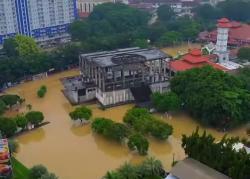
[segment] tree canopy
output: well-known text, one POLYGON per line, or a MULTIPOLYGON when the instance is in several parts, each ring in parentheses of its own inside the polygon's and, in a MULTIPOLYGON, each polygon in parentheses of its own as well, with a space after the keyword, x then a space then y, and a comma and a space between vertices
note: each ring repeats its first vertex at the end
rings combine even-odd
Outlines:
POLYGON ((175 13, 171 7, 169 5, 165 4, 166 5, 162 5, 157 9, 157 13, 159 20, 163 21, 167 21, 171 19, 175 18, 176 14, 175 13))
POLYGON ((142 163, 138 165, 134 165, 127 163, 124 164, 114 171, 108 171, 104 177, 102 178, 107 179, 159 179, 165 177, 165 172, 163 168, 162 163, 154 158, 150 157, 152 158, 146 158, 142 163))
POLYGON ((0 117, 0 131, 3 136, 10 137, 14 135, 17 130, 17 127, 15 121, 8 118, 2 117, 0 117))
POLYGON ((146 155, 148 150, 149 144, 149 143, 145 137, 143 135, 139 134, 134 134, 129 137, 128 146, 131 149, 129 150, 134 150, 138 151, 138 153, 142 155, 146 155))
POLYGON ((250 47, 241 47, 238 52, 237 55, 239 59, 244 60, 250 61, 250 47))
POLYGON ((156 119, 150 114, 149 113, 147 109, 141 108, 135 108, 128 110, 123 119, 124 122, 129 125, 133 127, 135 131, 139 132, 143 134, 149 134, 153 136, 158 139, 165 140, 172 134, 173 130, 172 126, 162 121, 156 119))
POLYGON ((199 134, 199 128, 190 136, 183 135, 182 140, 182 146, 185 152, 188 156, 201 162, 218 171, 223 173, 231 178, 236 179, 240 179, 238 178, 245 179, 250 178, 250 156, 244 148, 237 151, 232 147, 236 144, 240 142, 238 138, 228 138, 224 137, 220 142, 217 142, 214 137, 204 131, 202 135, 199 134))
POLYGON ((33 38, 27 36, 17 35, 15 37, 7 39, 6 40, 3 47, 6 52, 8 56, 16 56, 25 57, 33 55, 39 53, 39 49, 36 43, 33 38))
POLYGON ((116 141, 121 142, 128 136, 129 131, 127 127, 123 124, 119 123, 117 123, 109 119, 103 118, 96 118, 92 123, 92 125, 91 126, 93 131, 104 136, 105 137, 112 139, 116 141))
POLYGON ((69 114, 72 120, 89 120, 91 118, 92 114, 91 108, 90 110, 89 108, 85 106, 80 106, 82 107, 78 107, 73 111, 69 113, 69 114))
POLYGON ((179 96, 183 104, 185 109, 199 121, 204 124, 214 127, 224 128, 231 128, 243 123, 246 123, 250 118, 249 114, 250 106, 250 92, 246 90, 241 80, 236 77, 215 69, 209 66, 207 66, 200 68, 196 68, 177 74, 171 81, 171 90, 179 96))
POLYGON ((179 110, 180 110, 181 105, 181 101, 178 95, 177 96, 174 92, 170 92, 162 93, 162 94, 157 92, 152 95, 152 101, 156 109, 160 112, 175 112, 179 110))
POLYGON ((29 122, 35 126, 37 126, 44 120, 44 116, 42 112, 36 111, 32 111, 28 112, 25 116, 29 122))
POLYGON ((117 3, 105 3, 95 7, 93 11, 90 15, 88 19, 84 21, 77 21, 72 24, 70 28, 70 32, 73 39, 80 40, 82 43, 84 48, 90 50, 105 50, 109 49, 127 47, 133 44, 136 39, 145 39, 145 29, 147 29, 147 23, 149 19, 149 14, 145 12, 128 6, 123 4, 117 3))

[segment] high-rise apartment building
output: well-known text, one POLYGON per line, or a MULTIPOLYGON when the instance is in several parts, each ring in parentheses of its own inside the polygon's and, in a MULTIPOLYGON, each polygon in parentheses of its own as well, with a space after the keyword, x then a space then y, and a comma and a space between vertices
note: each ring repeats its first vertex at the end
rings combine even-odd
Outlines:
POLYGON ((52 39, 61 38, 67 36, 68 25, 76 18, 77 14, 76 4, 76 0, 0 0, 0 44, 2 44, 5 39, 12 36, 16 34, 20 34, 29 36, 33 37, 38 41, 46 41, 52 39))

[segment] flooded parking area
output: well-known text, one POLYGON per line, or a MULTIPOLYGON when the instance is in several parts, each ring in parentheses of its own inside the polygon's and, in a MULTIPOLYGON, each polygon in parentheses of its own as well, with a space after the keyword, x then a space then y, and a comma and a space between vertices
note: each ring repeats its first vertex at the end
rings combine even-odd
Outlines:
MULTIPOLYGON (((19 151, 15 156, 27 166, 31 167, 36 164, 42 164, 48 167, 50 171, 56 173, 60 179, 95 179, 100 178, 105 174, 107 170, 111 170, 118 167, 126 161, 136 163, 142 161, 144 158, 135 153, 131 152, 127 147, 117 143, 109 141, 101 136, 92 133, 90 125, 78 126, 71 121, 68 113, 74 108, 67 100, 64 96, 61 90, 63 89, 60 79, 64 77, 78 75, 79 70, 71 70, 51 76, 45 79, 26 83, 10 89, 6 92, 20 95, 26 99, 26 104, 32 104, 32 110, 38 110, 43 112, 45 116, 45 120, 51 123, 31 132, 22 135, 16 138, 20 145, 19 151), (41 85, 46 85, 48 90, 47 94, 42 99, 37 97, 36 93, 41 85)), ((185 117, 181 117, 169 119, 160 114, 156 114, 155 116, 173 125, 174 131, 173 135, 166 141, 160 141, 150 138, 150 145, 149 156, 153 156, 163 162, 165 168, 169 170, 174 156, 175 160, 180 160, 184 158, 185 154, 181 147, 181 138, 182 134, 191 134, 198 124, 192 119, 185 117)), ((98 105, 93 104, 88 106, 93 110, 94 117, 104 117, 109 118, 115 121, 121 122, 123 117, 127 110, 133 107, 133 104, 119 106, 104 110, 99 109, 98 105)), ((241 128, 233 131, 228 135, 246 137, 245 129, 241 128)), ((219 139, 225 134, 211 129, 206 129, 218 139, 219 139)), ((25 112, 26 109, 24 105, 19 112, 25 112)))

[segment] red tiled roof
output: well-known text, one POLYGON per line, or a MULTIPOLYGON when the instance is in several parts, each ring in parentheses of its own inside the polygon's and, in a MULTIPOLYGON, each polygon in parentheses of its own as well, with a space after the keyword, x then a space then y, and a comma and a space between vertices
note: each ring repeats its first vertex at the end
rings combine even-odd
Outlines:
POLYGON ((218 23, 217 22, 217 27, 224 28, 231 28, 232 26, 230 22, 227 18, 222 18, 217 21, 218 23))
POLYGON ((182 59, 173 61, 170 62, 170 68, 174 71, 184 71, 189 69, 201 67, 207 65, 209 65, 215 68, 223 71, 227 71, 228 69, 218 64, 211 62, 210 59, 216 57, 214 56, 203 56, 200 51, 199 49, 194 49, 183 57, 182 59))
MULTIPOLYGON (((240 22, 232 21, 231 23, 230 21, 231 27, 229 31, 229 37, 228 44, 233 45, 245 45, 250 44, 250 25, 246 24, 241 24, 240 22)), ((209 41, 216 42, 217 37, 217 30, 213 30, 212 32, 201 32, 199 35, 199 39, 209 41)))

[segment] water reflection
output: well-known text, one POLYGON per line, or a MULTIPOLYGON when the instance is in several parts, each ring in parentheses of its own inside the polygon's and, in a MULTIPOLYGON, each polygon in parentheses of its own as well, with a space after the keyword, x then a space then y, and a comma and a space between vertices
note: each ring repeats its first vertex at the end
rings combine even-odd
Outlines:
POLYGON ((75 122, 70 129, 73 134, 78 137, 82 137, 90 134, 91 132, 91 130, 89 126, 87 126, 91 124, 84 124, 86 125, 79 123, 75 124, 75 122))
POLYGON ((112 158, 116 158, 118 159, 123 157, 129 154, 129 151, 126 145, 125 144, 121 144, 117 142, 108 140, 108 139, 100 135, 93 133, 92 134, 92 135, 97 146, 98 150, 102 151, 103 153, 108 155, 112 157, 112 158))

